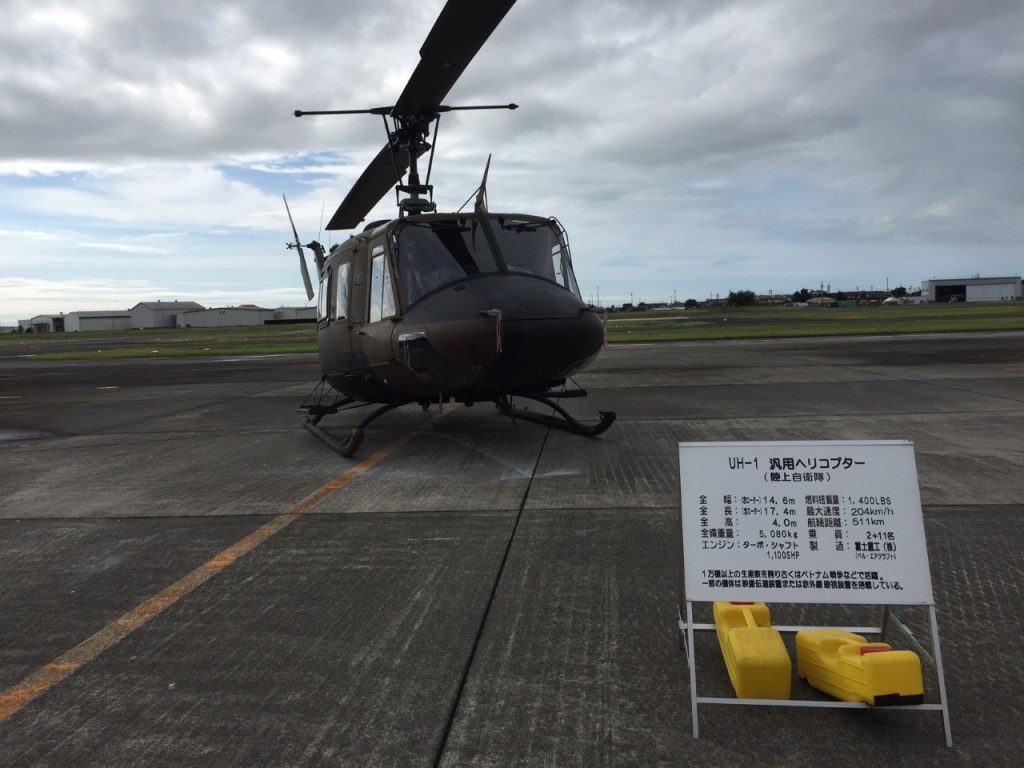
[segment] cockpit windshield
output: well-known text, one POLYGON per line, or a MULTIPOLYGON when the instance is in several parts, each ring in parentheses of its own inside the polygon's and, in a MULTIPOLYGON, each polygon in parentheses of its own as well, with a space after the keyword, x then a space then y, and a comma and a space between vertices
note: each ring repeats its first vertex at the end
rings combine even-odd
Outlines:
POLYGON ((394 232, 394 245, 399 281, 404 289, 407 306, 412 304, 427 294, 450 283, 473 275, 504 272, 529 274, 555 282, 578 297, 579 291, 574 278, 569 257, 554 223, 518 220, 492 216, 481 218, 468 216, 463 218, 421 222, 407 222, 394 232))

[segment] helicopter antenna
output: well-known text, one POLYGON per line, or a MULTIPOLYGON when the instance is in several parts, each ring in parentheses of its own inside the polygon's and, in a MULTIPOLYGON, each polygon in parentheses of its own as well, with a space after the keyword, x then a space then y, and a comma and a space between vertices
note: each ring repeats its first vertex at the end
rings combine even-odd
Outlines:
POLYGON ((498 109, 516 109, 517 105, 446 106, 441 103, 470 62, 513 5, 516 0, 448 0, 420 50, 420 60, 400 96, 393 106, 356 110, 294 111, 295 116, 338 114, 375 114, 384 118, 388 141, 363 172, 328 223, 327 230, 355 228, 394 184, 399 199, 400 215, 406 215, 435 210, 429 178, 434 148, 427 142, 432 122, 436 124, 442 113, 461 110, 498 109), (431 154, 426 183, 421 182, 416 160, 430 149, 431 154), (401 183, 406 170, 409 174, 407 183, 401 183))
POLYGON ((491 157, 489 153, 481 184, 464 202, 456 211, 456 213, 461 213, 468 203, 475 198, 474 212, 478 214, 487 212, 486 185, 491 157))
POLYGON ((474 211, 477 215, 481 215, 487 213, 487 201, 486 186, 490 163, 491 159, 491 155, 489 154, 480 186, 477 193, 474 211))

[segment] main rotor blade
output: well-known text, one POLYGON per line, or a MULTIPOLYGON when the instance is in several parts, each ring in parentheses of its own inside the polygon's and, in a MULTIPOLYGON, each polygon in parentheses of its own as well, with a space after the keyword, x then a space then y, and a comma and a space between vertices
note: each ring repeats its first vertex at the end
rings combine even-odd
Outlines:
POLYGON ((392 116, 415 116, 428 114, 440 104, 476 54, 513 5, 516 0, 448 0, 420 50, 421 59, 391 112, 392 116))
POLYGON ((367 167, 346 196, 326 226, 326 230, 353 229, 361 222, 378 201, 398 183, 409 166, 408 152, 403 150, 396 152, 393 156, 391 146, 386 144, 367 167), (396 173, 396 160, 398 169, 401 173, 396 173))
POLYGON ((307 297, 307 300, 312 300, 315 294, 313 289, 304 254, 296 228, 287 202, 286 195, 282 194, 288 216, 295 239, 295 246, 298 252, 301 272, 307 297))

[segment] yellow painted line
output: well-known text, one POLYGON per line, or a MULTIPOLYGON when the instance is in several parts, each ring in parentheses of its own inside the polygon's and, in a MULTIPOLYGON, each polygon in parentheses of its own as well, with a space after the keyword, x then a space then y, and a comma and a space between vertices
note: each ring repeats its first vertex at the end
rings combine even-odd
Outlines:
POLYGON ((361 476, 412 440, 419 433, 410 432, 337 477, 290 508, 219 553, 179 580, 118 618, 78 645, 29 675, 17 684, 0 693, 0 723, 24 706, 73 674, 169 607, 173 605, 244 555, 277 534, 300 516, 353 480, 361 476))

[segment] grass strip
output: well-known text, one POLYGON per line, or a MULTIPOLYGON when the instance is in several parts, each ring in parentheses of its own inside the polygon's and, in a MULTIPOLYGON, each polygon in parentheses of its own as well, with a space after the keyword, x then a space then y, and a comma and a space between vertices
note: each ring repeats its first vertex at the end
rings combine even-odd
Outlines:
MULTIPOLYGON (((1007 302, 817 308, 762 306, 738 308, 723 307, 639 313, 610 313, 608 320, 609 343, 624 343, 931 333, 947 333, 1024 330, 1024 301, 1007 302)), ((230 356, 316 352, 316 329, 314 324, 192 329, 173 328, 74 333, 0 335, 0 347, 8 356, 24 346, 34 360, 90 360, 165 357, 230 356)))
POLYGON ((175 358, 213 356, 234 356, 303 353, 316 353, 317 347, 315 342, 264 344, 255 344, 243 346, 225 346, 203 347, 182 346, 144 347, 117 347, 109 349, 81 350, 41 353, 34 355, 31 359, 44 361, 125 359, 138 358, 175 358))

